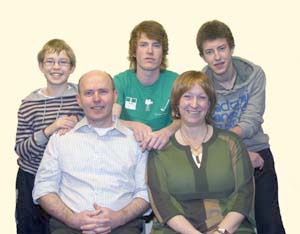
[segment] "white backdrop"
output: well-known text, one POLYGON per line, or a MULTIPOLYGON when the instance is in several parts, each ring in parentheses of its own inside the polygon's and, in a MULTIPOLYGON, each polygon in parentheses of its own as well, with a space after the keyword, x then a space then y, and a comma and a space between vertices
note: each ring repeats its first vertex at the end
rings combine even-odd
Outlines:
POLYGON ((263 67, 267 76, 267 104, 264 127, 270 137, 271 148, 274 154, 279 182, 279 196, 282 215, 287 233, 299 233, 298 215, 296 212, 300 210, 297 193, 300 189, 299 175, 296 174, 300 156, 296 145, 299 139, 298 134, 300 130, 298 122, 300 94, 297 88, 300 84, 298 71, 300 50, 299 11, 295 0, 275 1, 263 1, 259 0, 245 1, 234 0, 218 1, 187 0, 183 1, 165 0, 154 0, 150 1, 136 0, 119 1, 115 0, 106 1, 98 0, 54 0, 50 1, 36 0, 19 1, 15 0, 6 1, 0 0, 0 19, 1 41, 0 45, 1 107, 1 137, 0 174, 1 187, 0 210, 0 227, 7 233, 15 233, 14 213, 15 199, 15 180, 17 169, 16 161, 17 157, 14 151, 15 134, 17 123, 17 111, 21 101, 32 90, 45 85, 45 81, 38 68, 36 55, 45 42, 53 38, 61 38, 71 45, 77 57, 78 65, 69 81, 76 82, 82 73, 95 68, 105 70, 113 75, 128 68, 128 41, 132 28, 141 21, 151 19, 159 21, 165 28, 169 37, 169 69, 179 72, 192 69, 200 70, 204 65, 197 52, 195 41, 197 31, 201 24, 209 20, 218 19, 228 24, 232 30, 236 41, 235 54, 253 61, 263 67))

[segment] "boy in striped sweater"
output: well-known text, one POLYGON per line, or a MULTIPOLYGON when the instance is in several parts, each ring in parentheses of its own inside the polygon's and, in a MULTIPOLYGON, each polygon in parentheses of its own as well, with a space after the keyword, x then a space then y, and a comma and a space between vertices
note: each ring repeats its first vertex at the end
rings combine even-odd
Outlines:
POLYGON ((43 234, 49 232, 47 216, 43 210, 38 206, 33 204, 32 197, 32 191, 36 172, 38 168, 50 136, 57 131, 62 131, 74 127, 78 120, 83 116, 83 112, 76 102, 77 86, 67 81, 69 77, 76 67, 76 58, 72 49, 65 41, 58 39, 54 39, 47 42, 38 54, 38 64, 41 71, 44 75, 46 79, 46 87, 38 89, 29 94, 25 99, 23 99, 18 112, 18 125, 17 129, 15 151, 19 157, 17 161, 19 166, 16 183, 16 214, 17 234, 26 233, 30 234, 35 233, 43 234))

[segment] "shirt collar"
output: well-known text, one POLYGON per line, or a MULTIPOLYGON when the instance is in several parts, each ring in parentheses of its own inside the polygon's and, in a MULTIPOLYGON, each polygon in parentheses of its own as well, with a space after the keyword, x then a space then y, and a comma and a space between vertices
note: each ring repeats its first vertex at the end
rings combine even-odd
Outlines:
MULTIPOLYGON (((112 127, 112 129, 109 129, 106 133, 105 135, 110 134, 115 135, 116 133, 118 134, 127 135, 125 136, 129 135, 130 130, 121 123, 119 119, 116 118, 112 127)), ((87 118, 85 117, 79 121, 75 126, 73 130, 74 131, 84 131, 84 132, 88 131, 92 129, 94 129, 94 127, 89 124, 87 118)))

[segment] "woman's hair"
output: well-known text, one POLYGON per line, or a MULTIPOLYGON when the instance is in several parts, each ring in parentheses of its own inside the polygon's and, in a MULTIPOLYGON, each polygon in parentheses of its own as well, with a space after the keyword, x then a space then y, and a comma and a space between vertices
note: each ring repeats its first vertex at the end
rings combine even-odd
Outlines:
POLYGON ((208 123, 212 123, 212 114, 214 110, 216 103, 216 97, 215 90, 211 81, 210 80, 203 72, 199 71, 187 71, 183 73, 175 80, 172 90, 171 95, 171 101, 172 117, 175 119, 180 119, 179 106, 178 108, 180 99, 184 93, 191 89, 192 89, 193 86, 198 85, 202 88, 208 97, 209 104, 209 108, 205 118, 207 124, 208 123))

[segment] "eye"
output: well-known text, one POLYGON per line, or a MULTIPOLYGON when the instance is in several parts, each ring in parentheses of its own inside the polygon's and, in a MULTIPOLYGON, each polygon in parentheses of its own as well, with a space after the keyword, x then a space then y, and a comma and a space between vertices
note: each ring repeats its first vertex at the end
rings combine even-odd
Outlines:
POLYGON ((67 60, 59 60, 59 62, 58 62, 60 66, 67 66, 71 63, 67 60))
POLYGON ((225 51, 227 47, 225 46, 221 46, 220 48, 219 46, 219 51, 225 51))
POLYGON ((139 43, 139 47, 142 47, 143 48, 148 46, 148 43, 144 42, 140 42, 142 43, 139 43))
POLYGON ((84 92, 84 96, 88 97, 92 97, 93 96, 95 92, 92 90, 87 90, 84 92))
POLYGON ((104 95, 108 93, 108 90, 104 89, 100 89, 99 91, 98 89, 98 93, 101 95, 104 95))
POLYGON ((154 44, 153 42, 153 47, 157 48, 161 48, 161 44, 159 42, 155 42, 154 44))
POLYGON ((213 54, 213 50, 206 50, 205 53, 206 55, 210 55, 213 54))
POLYGON ((191 99, 192 96, 189 94, 185 94, 184 93, 183 98, 187 99, 191 99))
POLYGON ((54 60, 49 60, 51 59, 44 61, 44 64, 47 66, 53 66, 55 62, 54 60))
POLYGON ((207 96, 203 95, 202 95, 197 98, 201 100, 206 100, 207 98, 207 96))

